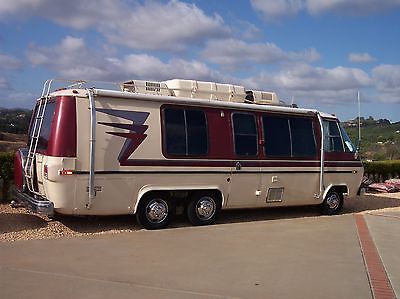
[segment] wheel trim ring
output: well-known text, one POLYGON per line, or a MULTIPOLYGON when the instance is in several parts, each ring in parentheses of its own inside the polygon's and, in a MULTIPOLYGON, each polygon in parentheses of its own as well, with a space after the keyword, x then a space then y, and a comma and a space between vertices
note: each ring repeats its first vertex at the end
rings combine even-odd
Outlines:
POLYGON ((197 217, 202 220, 206 221, 212 218, 214 215, 216 211, 216 205, 215 201, 212 197, 206 196, 200 198, 196 204, 196 209, 195 207, 197 217))
POLYGON ((163 222, 168 216, 168 205, 166 201, 160 198, 150 200, 146 207, 145 211, 145 215, 148 221, 154 224, 158 224, 163 222))

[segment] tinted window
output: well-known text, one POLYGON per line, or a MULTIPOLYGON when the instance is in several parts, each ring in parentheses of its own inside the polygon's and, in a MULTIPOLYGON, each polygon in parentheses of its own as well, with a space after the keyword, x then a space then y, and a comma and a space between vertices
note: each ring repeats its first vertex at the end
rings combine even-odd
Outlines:
POLYGON ((233 116, 234 136, 235 148, 235 154, 243 156, 253 156, 257 155, 257 132, 255 118, 252 114, 244 114, 234 113, 233 116))
POLYGON ((171 109, 169 108, 164 110, 165 134, 166 152, 171 155, 194 156, 203 155, 207 154, 208 148, 208 140, 206 120, 204 112, 196 110, 178 109, 171 109))
POLYGON ((290 137, 289 122, 287 118, 273 117, 268 117, 264 116, 263 119, 264 136, 265 144, 265 154, 268 156, 291 156, 291 142, 290 137))
POLYGON ((208 139, 207 135, 207 131, 206 120, 204 112, 200 111, 192 110, 186 110, 185 113, 186 117, 187 131, 187 147, 188 154, 193 155, 203 155, 207 153, 208 149, 207 139, 208 139))
POLYGON ((166 150, 168 154, 182 155, 186 155, 186 142, 185 121, 184 110, 170 109, 165 109, 164 114, 165 124, 166 150))
MULTIPOLYGON (((37 145, 37 150, 42 151, 46 151, 47 149, 51 131, 51 128, 55 112, 56 105, 56 101, 48 101, 48 102, 45 108, 45 112, 43 118, 42 126, 41 127, 37 145)), ((32 115, 33 119, 29 134, 30 138, 30 141, 32 141, 32 137, 35 124, 35 117, 42 116, 43 110, 37 111, 39 106, 36 107, 32 115)), ((39 118, 36 124, 37 126, 35 132, 37 134, 40 123, 39 118)))
POLYGON ((336 121, 323 121, 324 137, 324 150, 328 152, 343 152, 344 150, 342 141, 338 125, 336 121))
POLYGON ((287 157, 313 157, 316 153, 316 147, 312 122, 312 119, 298 118, 294 117, 264 116, 263 119, 263 125, 265 145, 265 152, 266 156, 287 157))
POLYGON ((292 157, 306 157, 315 156, 316 152, 316 147, 315 143, 313 127, 311 119, 295 118, 290 118, 290 124, 292 143, 292 157))

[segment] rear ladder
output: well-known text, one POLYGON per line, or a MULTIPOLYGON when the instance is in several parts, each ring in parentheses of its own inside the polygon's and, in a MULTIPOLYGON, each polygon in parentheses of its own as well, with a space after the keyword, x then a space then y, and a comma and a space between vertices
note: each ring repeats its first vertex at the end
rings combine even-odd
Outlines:
POLYGON ((34 162, 36 155, 37 147, 44 118, 47 104, 49 97, 52 80, 47 80, 44 84, 41 97, 37 100, 39 104, 38 104, 34 118, 33 128, 31 132, 29 149, 24 167, 24 175, 26 180, 26 184, 29 191, 35 194, 39 194, 39 192, 35 190, 34 183, 34 162))

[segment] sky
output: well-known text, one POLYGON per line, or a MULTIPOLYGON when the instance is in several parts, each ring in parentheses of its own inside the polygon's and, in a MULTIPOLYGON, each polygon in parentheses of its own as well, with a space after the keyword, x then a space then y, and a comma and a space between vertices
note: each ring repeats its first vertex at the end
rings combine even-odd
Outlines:
POLYGON ((32 108, 35 99, 40 96, 44 80, 51 78, 78 79, 117 82, 135 79, 160 81, 176 78, 210 81, 243 85, 248 89, 275 91, 280 99, 303 108, 312 108, 337 115, 342 121, 357 117, 357 90, 361 95, 361 116, 387 119, 400 122, 400 0, 216 0, 212 1, 148 0, 0 0, 0 108, 32 108))

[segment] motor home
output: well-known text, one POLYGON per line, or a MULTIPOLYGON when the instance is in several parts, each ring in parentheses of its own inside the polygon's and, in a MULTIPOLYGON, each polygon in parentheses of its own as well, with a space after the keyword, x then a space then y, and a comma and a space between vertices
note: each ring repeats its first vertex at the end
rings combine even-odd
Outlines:
POLYGON ((28 146, 15 154, 15 199, 37 212, 49 215, 55 213, 73 215, 106 215, 135 214, 139 224, 148 229, 166 228, 177 210, 185 212, 192 225, 204 225, 213 223, 220 209, 313 205, 318 205, 324 214, 336 214, 341 210, 345 197, 357 195, 363 174, 362 165, 348 136, 335 116, 315 110, 291 107, 282 103, 274 92, 247 90, 243 86, 190 80, 173 79, 161 82, 131 80, 123 83, 117 88, 95 88, 80 80, 64 88, 53 90, 53 80, 46 81, 41 97, 37 100, 30 126, 28 146))

